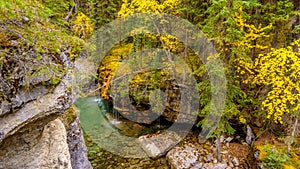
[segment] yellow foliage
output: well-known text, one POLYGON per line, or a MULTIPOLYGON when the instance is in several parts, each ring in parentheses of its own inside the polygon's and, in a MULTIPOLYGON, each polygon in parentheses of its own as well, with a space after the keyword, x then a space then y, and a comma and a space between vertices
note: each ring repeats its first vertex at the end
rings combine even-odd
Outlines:
POLYGON ((132 44, 125 44, 127 45, 117 46, 115 47, 110 50, 109 54, 105 57, 104 58, 102 62, 102 66, 100 67, 99 86, 101 94, 101 96, 105 99, 109 99, 109 90, 112 84, 113 76, 114 78, 116 68, 122 63, 118 61, 120 61, 121 60, 127 57, 131 51, 132 47, 132 44), (123 56, 124 58, 120 58, 123 56))
POLYGON ((242 36, 237 39, 243 39, 241 40, 237 40, 233 42, 234 45, 240 47, 240 46, 244 46, 250 48, 265 49, 269 47, 258 44, 260 43, 252 44, 253 39, 254 40, 256 40, 259 38, 267 38, 271 35, 266 35, 266 32, 264 31, 272 29, 273 26, 271 22, 268 26, 262 27, 262 25, 260 23, 257 27, 251 24, 247 24, 245 19, 241 16, 242 10, 242 6, 240 9, 239 7, 239 12, 235 12, 232 17, 236 22, 238 26, 245 34, 241 35, 242 36))
POLYGON ((255 147, 260 151, 260 153, 258 158, 261 162, 267 154, 266 150, 265 152, 263 148, 264 146, 268 146, 269 145, 265 145, 263 146, 259 146, 255 147))
POLYGON ((253 70, 253 65, 252 61, 249 56, 245 55, 246 51, 249 51, 254 48, 263 50, 264 49, 268 49, 266 48, 270 47, 260 43, 259 39, 263 38, 267 38, 270 36, 266 34, 266 31, 272 29, 273 25, 269 23, 269 25, 264 27, 260 24, 257 26, 252 25, 254 24, 250 24, 246 23, 246 19, 241 15, 243 9, 241 6, 238 11, 240 11, 232 14, 232 17, 236 23, 238 28, 242 33, 236 38, 233 40, 232 45, 233 46, 239 51, 235 53, 239 55, 235 61, 236 63, 236 68, 240 75, 248 75, 248 78, 243 81, 244 83, 248 83, 254 73, 253 70), (257 41, 254 44, 253 41, 257 41))
POLYGON ((288 165, 283 164, 284 169, 297 169, 295 167, 288 165))
POLYGON ((171 14, 176 14, 176 7, 182 2, 179 0, 166 0, 162 3, 160 3, 156 0, 133 0, 130 2, 127 1, 129 0, 123 0, 123 2, 120 11, 118 12, 118 16, 121 17, 122 17, 134 14, 135 13, 144 13, 148 12, 161 13, 165 12, 171 14))
POLYGON ((241 115, 239 118, 239 120, 242 124, 246 124, 246 118, 245 120, 244 116, 241 115))
POLYGON ((263 108, 267 113, 267 118, 272 118, 276 122, 283 123, 282 118, 284 114, 292 113, 296 113, 300 111, 300 57, 300 52, 294 52, 291 46, 285 47, 287 48, 272 49, 270 53, 263 55, 261 53, 255 63, 257 74, 254 79, 252 83, 263 85, 270 86, 271 88, 262 104, 263 108))
MULTIPOLYGON (((129 0, 123 0, 123 2, 120 10, 118 13, 118 17, 123 17, 134 14, 135 13, 144 13, 149 12, 158 13, 162 13, 177 14, 177 7, 181 4, 181 0, 166 0, 161 3, 156 0, 142 0, 144 1, 138 0, 133 0, 129 2, 127 1, 129 0)), ((164 48, 169 50, 173 52, 176 51, 180 43, 180 42, 173 37, 174 36, 166 35, 161 35, 145 34, 145 37, 156 39, 158 39, 161 41, 164 48)), ((131 33, 134 35, 143 32, 143 30, 133 30, 131 33)))
POLYGON ((161 41, 164 48, 170 50, 168 51, 175 52, 177 50, 180 45, 180 41, 177 40, 177 39, 170 35, 160 35, 159 38, 160 42, 161 41))
POLYGON ((73 26, 72 28, 75 35, 80 37, 83 38, 89 38, 92 33, 94 30, 94 26, 91 22, 90 18, 86 16, 86 15, 81 12, 76 16, 76 19, 72 22, 73 26))

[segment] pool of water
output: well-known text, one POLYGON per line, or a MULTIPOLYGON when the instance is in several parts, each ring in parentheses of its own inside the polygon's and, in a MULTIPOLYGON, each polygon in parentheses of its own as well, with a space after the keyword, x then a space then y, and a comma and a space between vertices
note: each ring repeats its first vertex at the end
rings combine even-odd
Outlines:
POLYGON ((145 156, 144 151, 140 147, 136 145, 136 139, 141 135, 153 133, 162 128, 155 126, 149 126, 136 123, 114 115, 111 104, 102 98, 95 96, 90 97, 80 98, 76 100, 75 105, 80 111, 80 120, 81 126, 84 132, 85 139, 88 150, 88 156, 94 168, 117 168, 138 167, 145 168, 158 166, 167 167, 167 163, 164 157, 155 160, 148 158, 139 158, 145 156))
POLYGON ((120 135, 124 135, 130 137, 138 137, 142 135, 153 133, 161 129, 169 127, 156 124, 154 125, 145 125, 133 122, 122 117, 116 113, 112 113, 113 111, 112 106, 109 102, 105 100, 100 97, 94 96, 90 97, 80 98, 76 100, 75 105, 80 111, 80 119, 81 125, 83 129, 86 133, 92 137, 97 136, 98 138, 105 137, 112 133, 119 133, 120 135))

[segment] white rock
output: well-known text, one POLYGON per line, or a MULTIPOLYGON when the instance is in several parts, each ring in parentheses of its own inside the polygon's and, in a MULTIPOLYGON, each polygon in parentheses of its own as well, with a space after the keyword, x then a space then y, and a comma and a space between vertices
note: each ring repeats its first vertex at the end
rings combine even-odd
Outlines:
POLYGON ((232 161, 235 167, 236 165, 236 167, 239 166, 239 159, 238 161, 237 157, 233 157, 232 161))
POLYGON ((166 157, 172 169, 182 169, 194 167, 195 169, 195 166, 199 166, 202 164, 199 164, 199 158, 200 154, 198 150, 196 149, 194 145, 190 144, 187 145, 179 147, 176 147, 172 149, 168 152, 166 157))

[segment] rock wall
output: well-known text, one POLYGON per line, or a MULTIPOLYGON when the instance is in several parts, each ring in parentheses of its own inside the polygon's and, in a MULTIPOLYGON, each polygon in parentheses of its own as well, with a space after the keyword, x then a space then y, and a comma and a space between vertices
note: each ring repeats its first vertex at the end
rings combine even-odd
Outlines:
POLYGON ((92 168, 87 158, 86 150, 78 118, 66 128, 65 125, 59 118, 72 104, 74 100, 74 96, 72 88, 72 75, 74 65, 68 58, 67 54, 63 52, 54 58, 49 56, 42 56, 40 60, 36 59, 36 50, 32 49, 26 50, 19 49, 15 54, 7 54, 5 57, 6 64, 2 65, 0 71, 0 169, 33 168, 59 168, 63 169, 76 168, 92 168))
POLYGON ((6 169, 27 168, 46 168, 71 169, 71 164, 69 150, 66 137, 66 131, 63 123, 59 119, 55 119, 44 126, 38 126, 31 124, 23 131, 18 133, 7 139, 1 144, 0 149, 0 168, 6 169))
POLYGON ((80 127, 79 116, 79 111, 75 111, 76 115, 77 115, 75 119, 68 127, 69 127, 67 130, 67 139, 70 155, 71 159, 72 169, 90 169, 92 168, 91 164, 88 160, 87 155, 87 150, 83 136, 83 133, 80 127))

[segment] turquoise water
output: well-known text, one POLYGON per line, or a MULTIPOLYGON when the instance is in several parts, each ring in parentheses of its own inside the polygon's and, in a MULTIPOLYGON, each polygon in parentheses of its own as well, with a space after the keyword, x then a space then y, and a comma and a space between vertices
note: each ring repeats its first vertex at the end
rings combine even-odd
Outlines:
POLYGON ((116 118, 112 113, 112 105, 107 101, 100 97, 94 96, 90 97, 80 98, 76 100, 75 105, 80 111, 80 118, 81 126, 87 135, 96 140, 107 137, 113 133, 118 135, 122 135, 130 137, 138 137, 142 135, 147 134, 154 133, 160 129, 154 125, 152 126, 139 124, 126 119, 121 117, 116 118))
POLYGON ((75 105, 80 111, 80 120, 81 126, 85 134, 92 142, 96 144, 100 147, 114 154, 122 156, 129 157, 146 156, 144 151, 142 149, 138 144, 138 137, 142 135, 154 133, 161 129, 160 124, 158 128, 156 125, 145 125, 134 122, 122 117, 118 116, 118 118, 115 117, 112 112, 112 106, 105 100, 97 96, 93 96, 89 97, 81 98, 76 100, 75 105))
POLYGON ((127 158, 133 156, 130 154, 137 154, 141 151, 134 141, 138 136, 148 132, 148 133, 152 132, 150 128, 150 130, 146 127, 130 121, 122 119, 109 119, 106 117, 112 117, 106 115, 113 115, 110 113, 112 110, 111 105, 106 101, 99 97, 94 96, 90 97, 81 98, 76 100, 75 105, 80 111, 80 120, 81 126, 84 131, 85 135, 85 140, 88 150, 88 156, 91 163, 94 169, 117 168, 156 168, 159 166, 162 168, 168 168, 167 165, 166 159, 162 157, 154 160, 149 158, 127 158), (125 137, 126 141, 122 140, 124 135, 133 136, 131 137, 125 137), (132 143, 130 140, 132 137, 132 143))
POLYGON ((94 97, 90 97, 80 98, 76 100, 75 105, 80 111, 80 118, 81 126, 85 132, 89 135, 92 135, 100 137, 104 136, 105 138, 106 131, 116 132, 116 130, 109 122, 105 117, 105 112, 106 114, 109 110, 109 106, 108 102, 103 99, 99 97, 93 96, 94 97))

